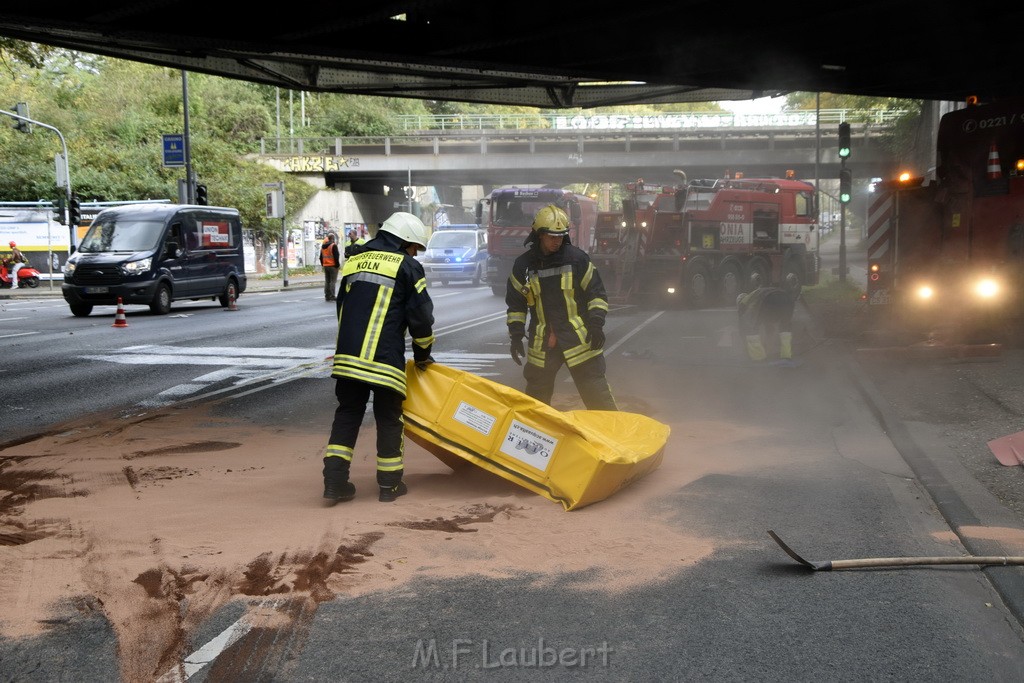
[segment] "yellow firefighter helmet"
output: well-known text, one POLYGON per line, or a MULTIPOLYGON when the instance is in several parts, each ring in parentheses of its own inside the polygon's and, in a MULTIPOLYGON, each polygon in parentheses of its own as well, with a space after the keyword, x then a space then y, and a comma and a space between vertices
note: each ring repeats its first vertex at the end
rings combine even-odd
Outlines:
POLYGON ((569 220, 567 214, 560 208, 554 205, 547 205, 536 212, 532 226, 533 232, 562 236, 568 236, 569 220))

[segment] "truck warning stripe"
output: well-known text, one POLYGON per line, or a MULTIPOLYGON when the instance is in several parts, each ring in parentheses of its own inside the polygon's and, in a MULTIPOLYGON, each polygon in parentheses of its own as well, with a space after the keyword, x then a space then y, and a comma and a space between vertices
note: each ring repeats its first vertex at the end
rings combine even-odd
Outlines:
POLYGON ((894 211, 894 194, 890 192, 881 192, 873 201, 869 208, 868 218, 867 257, 869 261, 877 261, 889 255, 891 245, 894 211))

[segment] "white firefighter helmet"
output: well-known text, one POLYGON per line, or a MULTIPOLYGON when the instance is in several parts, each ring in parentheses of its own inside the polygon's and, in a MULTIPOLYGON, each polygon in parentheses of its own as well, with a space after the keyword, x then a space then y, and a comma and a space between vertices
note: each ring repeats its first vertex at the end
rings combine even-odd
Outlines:
POLYGON ((381 224, 379 231, 387 232, 406 242, 412 243, 425 250, 430 235, 430 231, 419 218, 412 214, 405 212, 395 212, 381 224))

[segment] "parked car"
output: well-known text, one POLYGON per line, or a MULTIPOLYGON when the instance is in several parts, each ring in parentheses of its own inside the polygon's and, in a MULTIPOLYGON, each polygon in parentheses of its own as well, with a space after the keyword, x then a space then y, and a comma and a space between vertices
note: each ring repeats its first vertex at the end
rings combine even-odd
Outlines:
POLYGON ((438 281, 443 285, 457 281, 469 281, 474 285, 479 285, 485 277, 487 265, 487 233, 474 224, 454 224, 437 228, 429 238, 426 250, 417 256, 424 268, 428 281, 438 281))

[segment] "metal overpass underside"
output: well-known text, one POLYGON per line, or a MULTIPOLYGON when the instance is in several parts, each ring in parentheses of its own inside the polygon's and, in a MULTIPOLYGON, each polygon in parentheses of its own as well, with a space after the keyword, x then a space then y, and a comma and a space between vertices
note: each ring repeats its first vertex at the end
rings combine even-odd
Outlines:
POLYGON ((680 0, 588 6, 527 0, 505 5, 466 0, 398 0, 380 3, 306 2, 294 7, 230 8, 181 0, 92 2, 56 5, 8 2, 0 9, 0 36, 298 90, 565 109, 629 104, 740 100, 799 91, 958 101, 974 95, 985 101, 1020 94, 1018 28, 1024 11, 1018 4, 877 2, 776 6, 680 0))

